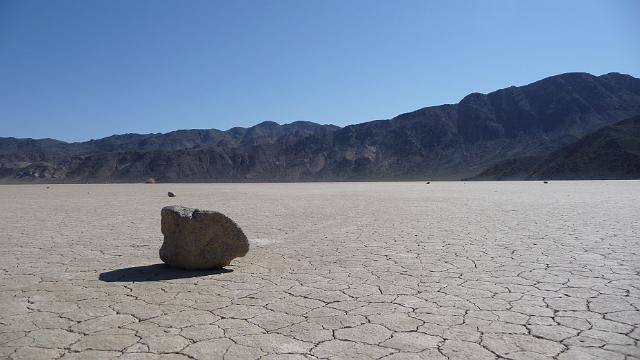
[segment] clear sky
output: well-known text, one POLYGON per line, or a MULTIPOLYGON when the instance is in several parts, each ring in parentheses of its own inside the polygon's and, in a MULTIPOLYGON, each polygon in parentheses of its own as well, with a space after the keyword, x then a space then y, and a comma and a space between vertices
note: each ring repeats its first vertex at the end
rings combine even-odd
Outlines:
POLYGON ((512 85, 522 85, 562 72, 585 71, 598 75, 614 71, 640 77, 640 0, 459 1, 395 0, 233 0, 221 1, 41 0, 0 0, 0 136, 47 137, 76 141, 128 132, 149 133, 191 128, 229 128, 235 126, 249 126, 268 120, 284 123, 300 120, 341 125, 386 118, 429 105, 455 103, 471 91, 487 92, 512 85))

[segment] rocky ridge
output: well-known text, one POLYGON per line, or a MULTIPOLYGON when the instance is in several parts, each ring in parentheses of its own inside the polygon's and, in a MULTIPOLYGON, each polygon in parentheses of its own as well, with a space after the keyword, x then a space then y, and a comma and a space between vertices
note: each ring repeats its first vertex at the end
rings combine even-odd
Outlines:
POLYGON ((504 160, 527 157, 543 157, 598 129, 640 114, 640 79, 617 73, 596 76, 585 73, 568 73, 550 77, 521 87, 513 86, 487 94, 473 93, 463 98, 459 103, 428 107, 400 115, 390 120, 377 120, 344 127, 303 122, 282 125, 272 122, 265 122, 249 128, 193 130, 181 130, 163 134, 126 134, 78 143, 67 143, 50 139, 35 140, 31 139, 0 138, 0 182, 140 182, 152 177, 161 182, 369 180, 447 179, 451 180, 474 176, 504 160))

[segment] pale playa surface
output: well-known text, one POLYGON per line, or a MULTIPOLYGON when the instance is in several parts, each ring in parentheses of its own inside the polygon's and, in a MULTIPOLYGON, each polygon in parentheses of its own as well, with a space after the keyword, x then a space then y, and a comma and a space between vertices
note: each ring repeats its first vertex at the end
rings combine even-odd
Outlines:
POLYGON ((62 185, 0 186, 0 358, 242 359, 386 358, 391 359, 490 359, 498 357, 517 359, 627 359, 640 357, 640 182, 518 182, 489 183, 426 183, 62 185), (229 272, 212 274, 176 272, 149 265, 159 263, 158 250, 161 244, 160 208, 172 204, 216 210, 227 214, 241 226, 252 243, 248 256, 233 261, 229 272), (166 191, 175 191, 177 198, 168 198, 166 191), (100 273, 129 268, 101 277, 100 273))

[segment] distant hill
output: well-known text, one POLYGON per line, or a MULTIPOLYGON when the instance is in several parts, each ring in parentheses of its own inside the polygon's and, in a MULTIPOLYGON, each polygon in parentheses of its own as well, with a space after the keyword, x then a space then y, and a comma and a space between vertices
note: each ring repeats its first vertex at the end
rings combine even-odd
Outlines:
MULTIPOLYGON (((249 128, 235 128, 228 130, 181 130, 163 134, 125 134, 79 143, 67 143, 55 140, 0 138, 0 182, 139 182, 149 178, 167 182, 198 181, 295 181, 342 180, 462 179, 480 174, 477 179, 515 179, 544 177, 550 171, 559 176, 562 168, 567 177, 595 176, 595 170, 587 167, 587 159, 615 152, 616 142, 600 141, 597 152, 583 158, 560 152, 582 143, 581 138, 599 129, 640 114, 640 79, 617 73, 595 76, 585 73, 568 73, 551 77, 520 87, 511 87, 486 94, 472 93, 456 104, 428 107, 400 115, 390 120, 379 120, 343 127, 303 122, 282 125, 272 122, 265 122, 249 128), (584 164, 574 174, 570 175, 573 164, 584 164), (558 154, 552 163, 549 154, 558 154)), ((627 169, 631 175, 637 168, 632 157, 622 159, 616 174, 627 169)))
POLYGON ((495 165, 473 178, 477 180, 534 179, 558 179, 562 180, 583 179, 640 179, 640 115, 606 127, 601 128, 573 143, 562 147, 546 156, 517 158, 504 161, 495 165))

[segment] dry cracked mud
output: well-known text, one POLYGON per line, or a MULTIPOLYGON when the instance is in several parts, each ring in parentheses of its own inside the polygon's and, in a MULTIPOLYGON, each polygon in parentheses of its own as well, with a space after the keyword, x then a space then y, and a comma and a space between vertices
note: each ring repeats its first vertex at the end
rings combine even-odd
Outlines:
POLYGON ((0 358, 19 359, 458 359, 640 359, 640 182, 464 182, 260 184, 51 185, 0 186, 0 358), (159 264, 158 251, 161 244, 160 208, 173 203, 225 212, 241 226, 252 243, 248 256, 235 260, 225 271, 189 272, 168 269, 159 264), (177 192, 177 198, 166 198, 167 190, 177 192))

